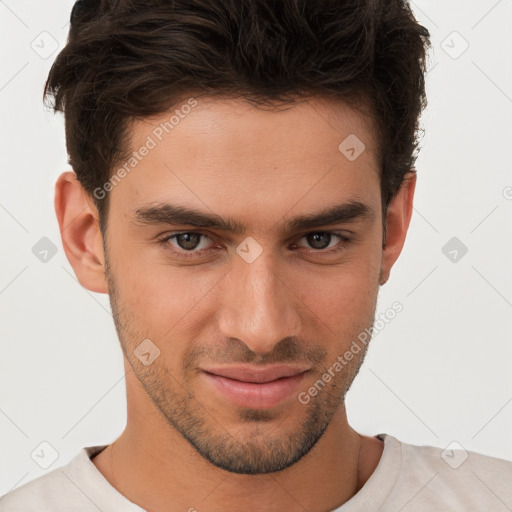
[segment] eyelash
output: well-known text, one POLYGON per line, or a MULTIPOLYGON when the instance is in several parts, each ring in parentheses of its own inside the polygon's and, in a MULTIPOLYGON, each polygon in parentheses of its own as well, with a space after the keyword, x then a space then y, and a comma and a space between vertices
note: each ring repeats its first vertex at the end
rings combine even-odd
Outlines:
MULTIPOLYGON (((169 245, 168 242, 172 239, 185 234, 196 234, 211 239, 211 237, 204 233, 193 231, 186 231, 163 236, 159 241, 166 250, 170 250, 173 254, 173 256, 184 259, 196 258, 210 252, 215 249, 209 249, 186 251, 181 252, 174 249, 169 249, 169 245)), ((318 254, 333 254, 346 249, 350 242, 350 238, 338 232, 326 231, 312 231, 300 237, 301 239, 314 234, 329 234, 337 238, 341 243, 334 247, 337 247, 329 250, 321 249, 313 249, 310 251, 318 254)))

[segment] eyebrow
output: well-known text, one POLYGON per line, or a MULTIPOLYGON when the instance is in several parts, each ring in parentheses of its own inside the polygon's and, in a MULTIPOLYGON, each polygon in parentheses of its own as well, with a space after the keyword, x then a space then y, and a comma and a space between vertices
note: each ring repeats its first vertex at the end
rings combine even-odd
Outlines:
MULTIPOLYGON (((185 226, 189 225, 200 228, 210 228, 235 234, 245 234, 248 227, 232 218, 225 218, 213 213, 197 210, 181 205, 163 203, 135 209, 135 224, 164 224, 185 226)), ((372 221, 375 217, 375 211, 368 205, 356 200, 352 200, 342 204, 332 206, 315 213, 297 216, 285 221, 280 229, 281 233, 305 230, 321 226, 354 221, 360 219, 372 221)))

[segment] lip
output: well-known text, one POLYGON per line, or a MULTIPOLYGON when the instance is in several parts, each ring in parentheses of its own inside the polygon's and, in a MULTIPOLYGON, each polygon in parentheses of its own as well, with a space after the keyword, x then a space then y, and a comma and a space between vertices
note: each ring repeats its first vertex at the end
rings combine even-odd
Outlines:
POLYGON ((306 371, 308 368, 299 366, 283 365, 269 365, 265 367, 258 367, 245 365, 243 366, 236 366, 203 368, 203 371, 222 377, 243 382, 256 383, 267 383, 282 378, 295 376, 306 371))
POLYGON ((220 394, 238 406, 259 409, 274 407, 296 392, 300 385, 308 368, 284 365, 275 365, 262 368, 246 366, 206 368, 202 372, 208 383, 212 385, 220 394))

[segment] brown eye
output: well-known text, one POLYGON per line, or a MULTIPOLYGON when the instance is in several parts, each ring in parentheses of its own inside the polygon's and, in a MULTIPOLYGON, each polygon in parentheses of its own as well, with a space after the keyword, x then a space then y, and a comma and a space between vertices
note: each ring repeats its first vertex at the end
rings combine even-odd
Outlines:
POLYGON ((308 242, 312 248, 317 249, 324 249, 329 246, 332 236, 331 234, 323 232, 319 233, 314 233, 307 236, 308 242))
POLYGON ((178 243, 179 247, 185 250, 192 250, 196 249, 201 240, 201 235, 197 233, 184 233, 182 234, 175 235, 176 242, 178 243))
POLYGON ((183 232, 167 235, 158 242, 163 245, 166 250, 170 252, 173 257, 184 258, 193 258, 203 256, 215 249, 211 244, 215 245, 209 236, 203 233, 197 232, 183 232), (208 241, 210 241, 210 246, 208 245, 208 241))
POLYGON ((344 248, 349 242, 349 238, 339 233, 324 231, 320 232, 313 232, 301 237, 307 241, 308 247, 320 252, 322 251, 330 252, 332 251, 326 249, 334 248, 334 251, 344 248))

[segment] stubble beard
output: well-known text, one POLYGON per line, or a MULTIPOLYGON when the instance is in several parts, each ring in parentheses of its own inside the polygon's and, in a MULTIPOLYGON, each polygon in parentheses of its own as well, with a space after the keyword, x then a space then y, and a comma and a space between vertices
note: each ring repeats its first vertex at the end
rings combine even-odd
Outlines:
MULTIPOLYGON (((278 428, 286 418, 286 413, 281 413, 281 421, 272 411, 238 408, 238 413, 242 428, 230 431, 213 417, 214 413, 209 413, 199 397, 187 389, 187 382, 181 382, 156 360, 149 366, 143 365, 133 354, 133 350, 146 335, 137 336, 138 330, 128 311, 124 311, 119 299, 116 285, 106 259, 106 272, 111 307, 116 328, 123 352, 141 385, 168 425, 176 431, 206 460, 217 467, 233 473, 252 475, 278 472, 294 464, 310 452, 324 434, 337 411, 343 403, 346 395, 365 358, 367 346, 326 386, 306 404, 298 405, 305 411, 299 424, 285 432, 278 428)), ((319 379, 327 370, 325 366, 317 374, 319 379)))

